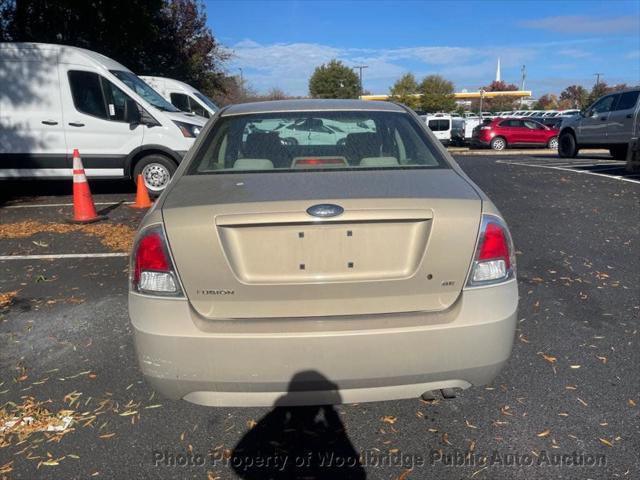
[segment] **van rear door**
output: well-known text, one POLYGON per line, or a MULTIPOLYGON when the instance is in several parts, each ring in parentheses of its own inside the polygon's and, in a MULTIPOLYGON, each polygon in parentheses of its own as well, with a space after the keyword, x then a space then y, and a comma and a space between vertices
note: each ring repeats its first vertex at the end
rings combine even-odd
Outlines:
POLYGON ((17 48, 7 43, 7 48, 0 48, 0 177, 62 177, 70 174, 70 165, 66 157, 66 148, 61 100, 57 53, 43 48, 17 48))
POLYGON ((138 124, 131 124, 126 121, 125 110, 127 100, 132 100, 125 92, 105 77, 87 67, 64 65, 61 77, 67 143, 69 150, 79 149, 88 176, 124 177, 125 162, 130 153, 142 144, 145 126, 138 124))

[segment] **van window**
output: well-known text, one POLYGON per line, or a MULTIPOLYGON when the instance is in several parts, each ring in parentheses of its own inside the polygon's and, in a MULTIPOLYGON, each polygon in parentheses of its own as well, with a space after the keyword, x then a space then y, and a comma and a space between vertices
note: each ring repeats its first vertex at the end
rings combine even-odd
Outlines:
POLYGON ((74 105, 78 111, 90 115, 103 119, 113 121, 125 122, 126 101, 130 98, 120 89, 109 81, 97 74, 92 72, 80 71, 69 71, 68 76, 74 105))
POLYGON ((621 94, 616 107, 615 110, 625 110, 634 108, 636 104, 639 94, 640 96, 640 91, 628 91, 630 92, 625 92, 621 94))
POLYGON ((195 114, 205 118, 209 118, 209 114, 207 110, 194 99, 191 97, 189 97, 190 109, 191 112, 195 114))
POLYGON ((434 120, 429 120, 428 122, 428 126, 431 130, 432 131, 448 131, 449 129, 450 121, 445 119, 438 119, 434 120))
POLYGON ((91 72, 81 71, 69 71, 68 76, 73 100, 75 108, 80 112, 100 118, 104 119, 108 119, 107 110, 101 88, 99 75, 91 72))
POLYGON ((171 103, 176 107, 182 111, 186 111, 186 112, 190 111, 189 108, 189 99, 187 95, 179 93, 171 93, 170 96, 171 103))

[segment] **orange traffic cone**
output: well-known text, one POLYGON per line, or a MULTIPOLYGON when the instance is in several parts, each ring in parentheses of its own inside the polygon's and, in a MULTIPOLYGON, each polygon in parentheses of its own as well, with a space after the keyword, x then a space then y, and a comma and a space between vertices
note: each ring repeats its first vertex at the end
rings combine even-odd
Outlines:
POLYGON ((72 223, 90 223, 98 221, 104 218, 96 213, 90 190, 78 149, 73 149, 73 197, 74 215, 72 223))
POLYGON ((153 204, 150 199, 147 188, 144 182, 143 176, 139 174, 137 177, 137 184, 136 199, 134 204, 130 205, 132 209, 133 208, 143 209, 150 208, 153 204))

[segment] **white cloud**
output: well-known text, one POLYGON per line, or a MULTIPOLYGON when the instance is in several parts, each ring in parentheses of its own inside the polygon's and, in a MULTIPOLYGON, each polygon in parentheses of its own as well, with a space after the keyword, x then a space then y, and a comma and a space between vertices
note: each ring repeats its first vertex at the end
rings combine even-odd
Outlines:
POLYGON ((626 15, 606 18, 580 15, 569 15, 565 16, 556 16, 530 20, 520 22, 520 25, 529 28, 546 30, 561 33, 577 33, 585 35, 593 34, 598 35, 609 33, 624 33, 628 32, 637 33, 640 28, 640 19, 634 15, 626 15))
POLYGON ((591 53, 581 49, 575 48, 567 48, 559 50, 558 50, 557 54, 573 58, 585 58, 591 56, 591 53))
POLYGON ((496 60, 500 57, 504 68, 520 65, 536 56, 535 48, 498 47, 477 49, 466 47, 438 46, 420 46, 386 49, 358 48, 341 48, 314 43, 291 43, 261 44, 250 39, 246 39, 230 47, 234 56, 230 65, 232 71, 242 67, 246 79, 259 91, 265 91, 272 87, 278 87, 291 94, 306 95, 308 78, 317 66, 334 58, 343 61, 347 66, 364 65, 370 67, 364 71, 365 88, 379 92, 386 92, 392 83, 405 72, 412 71, 419 76, 436 73, 448 76, 462 88, 488 83, 494 75, 496 60))
POLYGON ((625 58, 630 59, 640 59, 640 50, 636 50, 634 51, 628 52, 625 56, 625 58))

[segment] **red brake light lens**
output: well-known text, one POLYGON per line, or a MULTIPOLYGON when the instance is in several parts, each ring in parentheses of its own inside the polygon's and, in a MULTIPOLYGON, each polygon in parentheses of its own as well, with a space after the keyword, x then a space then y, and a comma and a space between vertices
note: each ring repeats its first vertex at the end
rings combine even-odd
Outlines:
POLYGON ((478 257, 479 261, 495 259, 505 259, 506 267, 510 269, 509 248, 505 233, 502 227, 494 223, 488 223, 485 230, 484 237, 478 257))
POLYGON ((176 296, 181 294, 177 278, 166 244, 163 232, 161 227, 152 227, 142 232, 134 247, 131 264, 131 288, 137 292, 155 295, 169 295, 176 296))
POLYGON ((515 260, 513 246, 507 226, 498 216, 483 214, 481 223, 479 243, 476 248, 474 259, 467 283, 469 287, 494 284, 504 282, 515 277, 515 260))
POLYGON ((158 232, 151 232, 142 238, 138 243, 135 255, 134 281, 139 283, 141 271, 145 270, 150 271, 157 271, 166 272, 170 270, 168 262, 164 251, 162 238, 158 232))

